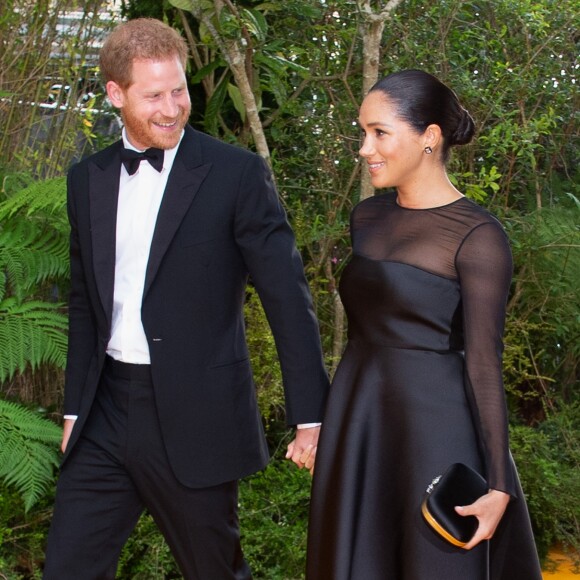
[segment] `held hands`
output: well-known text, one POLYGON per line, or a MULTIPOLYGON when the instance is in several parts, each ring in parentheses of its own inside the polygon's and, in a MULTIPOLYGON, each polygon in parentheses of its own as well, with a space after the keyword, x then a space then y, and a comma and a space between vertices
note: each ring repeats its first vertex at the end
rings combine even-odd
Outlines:
POLYGON ((474 515, 478 519, 479 525, 475 534, 471 540, 464 547, 465 550, 470 550, 482 541, 490 539, 493 535, 505 511, 510 500, 510 495, 500 491, 492 489, 485 495, 476 500, 475 502, 467 506, 455 507, 456 512, 462 516, 474 515))
POLYGON ((317 447, 320 430, 320 426, 311 428, 297 429, 295 439, 289 444, 287 449, 286 458, 291 460, 300 468, 307 468, 313 475, 317 447))

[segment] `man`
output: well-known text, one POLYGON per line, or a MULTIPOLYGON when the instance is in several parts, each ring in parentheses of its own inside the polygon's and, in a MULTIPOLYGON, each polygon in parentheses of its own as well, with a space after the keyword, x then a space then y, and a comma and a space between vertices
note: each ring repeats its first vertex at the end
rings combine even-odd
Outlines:
POLYGON ((71 279, 69 348, 65 387, 64 456, 47 550, 45 580, 114 578, 119 552, 145 507, 149 510, 168 542, 185 578, 204 580, 246 579, 251 577, 240 548, 237 514, 237 479, 264 468, 269 458, 255 397, 245 338, 242 308, 248 274, 259 293, 275 337, 283 372, 288 424, 300 426, 287 454, 298 466, 311 465, 317 442, 320 421, 328 385, 322 360, 318 330, 300 258, 266 164, 254 154, 220 142, 187 126, 190 104, 184 71, 188 48, 178 33, 157 20, 139 19, 119 25, 107 39, 101 52, 101 69, 111 103, 120 110, 124 123, 122 140, 72 167, 68 180, 68 206, 71 229, 71 279))

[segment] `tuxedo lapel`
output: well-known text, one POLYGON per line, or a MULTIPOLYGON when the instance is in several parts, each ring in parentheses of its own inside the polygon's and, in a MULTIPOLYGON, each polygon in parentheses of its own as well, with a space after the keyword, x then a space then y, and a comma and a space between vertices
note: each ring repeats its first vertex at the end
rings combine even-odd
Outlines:
POLYGON ((164 256, 196 194, 211 167, 211 163, 203 163, 201 147, 195 132, 187 126, 171 170, 158 215, 148 261, 143 297, 145 297, 155 277, 164 256))
POLYGON ((121 142, 104 151, 102 155, 89 164, 89 196, 91 232, 93 256, 93 265, 98 292, 109 324, 112 317, 115 263, 116 225, 120 171, 121 164, 118 152, 121 146, 121 142))

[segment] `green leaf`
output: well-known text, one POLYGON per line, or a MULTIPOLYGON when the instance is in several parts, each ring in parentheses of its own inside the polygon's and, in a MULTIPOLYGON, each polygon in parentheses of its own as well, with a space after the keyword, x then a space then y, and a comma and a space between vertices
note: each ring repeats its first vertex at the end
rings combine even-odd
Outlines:
POLYGON ((45 224, 14 217, 0 229, 0 268, 7 276, 5 282, 9 284, 11 293, 21 299, 35 286, 49 279, 67 275, 69 270, 68 259, 68 236, 57 230, 48 229, 45 224))
POLYGON ((192 12, 194 8, 194 1, 192 0, 169 0, 169 2, 173 7, 186 11, 192 12))
POLYGON ((29 364, 33 369, 44 363, 53 364, 60 368, 64 368, 66 360, 68 319, 61 310, 65 305, 48 303, 37 301, 30 301, 21 304, 13 296, 0 302, 0 351, 2 355, 0 359, 0 383, 10 378, 18 371, 23 372, 29 364))
POLYGON ((300 74, 301 76, 305 77, 309 75, 309 69, 279 55, 275 54, 270 55, 262 54, 260 58, 260 61, 269 66, 274 70, 276 70, 280 72, 289 69, 300 74))
POLYGON ((580 199, 571 193, 567 192, 565 195, 572 199, 578 209, 580 209, 580 199))
POLYGON ((57 425, 20 405, 0 399, 0 477, 9 485, 15 487, 22 497, 27 511, 40 499, 47 490, 54 477, 54 473, 59 464, 58 445, 62 436, 62 430, 57 425))
POLYGON ((246 112, 239 88, 235 85, 231 83, 228 83, 227 88, 228 93, 233 103, 235 108, 238 112, 245 123, 246 117, 246 112))
POLYGON ((63 211, 66 204, 66 178, 60 177, 47 180, 37 181, 18 191, 0 204, 0 222, 4 222, 19 212, 23 212, 28 216, 37 213, 54 216, 63 219, 58 219, 57 223, 65 225, 66 217, 63 211))
POLYGON ((257 10, 247 9, 243 9, 241 12, 243 22, 252 36, 253 36, 261 43, 265 42, 268 30, 268 24, 263 14, 257 10))
POLYGON ((211 74, 217 69, 221 67, 226 67, 226 62, 222 59, 216 59, 200 69, 197 72, 189 81, 193 84, 197 84, 201 82, 203 78, 207 77, 211 74))
POLYGON ((211 134, 216 134, 217 132, 218 119, 221 108, 227 94, 228 81, 231 75, 229 71, 219 82, 214 92, 211 96, 207 104, 205 113, 204 124, 207 131, 211 134))

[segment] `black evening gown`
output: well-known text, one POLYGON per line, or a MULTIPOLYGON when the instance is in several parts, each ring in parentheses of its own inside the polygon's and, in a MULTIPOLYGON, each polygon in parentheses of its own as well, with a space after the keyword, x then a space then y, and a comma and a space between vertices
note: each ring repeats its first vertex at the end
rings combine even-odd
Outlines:
POLYGON ((353 255, 341 278, 340 291, 348 319, 348 343, 334 379, 324 419, 315 466, 309 530, 307 580, 542 580, 525 501, 508 447, 507 415, 501 370, 502 339, 506 301, 512 273, 511 251, 502 227, 487 211, 465 198, 438 208, 416 210, 400 207, 392 193, 372 197, 358 204, 351 217, 353 255), (419 506, 428 483, 453 462, 464 462, 485 475, 490 487, 507 492, 513 497, 493 539, 469 551, 449 545, 435 534, 423 520, 419 506))

